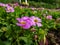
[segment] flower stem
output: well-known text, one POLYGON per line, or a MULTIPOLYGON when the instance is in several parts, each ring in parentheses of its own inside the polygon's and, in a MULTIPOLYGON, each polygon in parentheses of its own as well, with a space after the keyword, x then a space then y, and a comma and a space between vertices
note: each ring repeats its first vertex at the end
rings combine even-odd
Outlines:
POLYGON ((38 45, 37 40, 35 40, 35 45, 38 45))

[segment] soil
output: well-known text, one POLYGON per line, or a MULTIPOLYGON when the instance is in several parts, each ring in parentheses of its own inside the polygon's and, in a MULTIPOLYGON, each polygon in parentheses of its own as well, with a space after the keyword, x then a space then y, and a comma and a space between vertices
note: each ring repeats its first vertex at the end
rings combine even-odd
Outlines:
POLYGON ((47 36, 48 44, 49 45, 60 45, 60 28, 56 29, 58 30, 51 29, 53 30, 49 29, 51 30, 49 31, 47 36))

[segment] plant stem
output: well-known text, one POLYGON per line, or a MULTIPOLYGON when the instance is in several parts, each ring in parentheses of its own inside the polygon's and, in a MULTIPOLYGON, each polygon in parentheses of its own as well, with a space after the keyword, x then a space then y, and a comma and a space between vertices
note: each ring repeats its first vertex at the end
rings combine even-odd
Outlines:
POLYGON ((46 42, 46 38, 44 34, 44 45, 45 45, 46 42))
POLYGON ((19 40, 19 36, 17 31, 17 41, 18 45, 20 45, 19 40))
POLYGON ((35 40, 35 45, 38 45, 37 40, 35 40))

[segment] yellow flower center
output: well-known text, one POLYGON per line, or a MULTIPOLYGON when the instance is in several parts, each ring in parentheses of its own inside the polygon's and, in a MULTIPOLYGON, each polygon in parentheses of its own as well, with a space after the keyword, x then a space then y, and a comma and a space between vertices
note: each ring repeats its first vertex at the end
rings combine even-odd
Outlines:
POLYGON ((34 22, 38 22, 37 18, 36 20, 35 18, 34 22))
POLYGON ((24 22, 20 22, 20 24, 26 24, 26 22, 22 21, 24 22))

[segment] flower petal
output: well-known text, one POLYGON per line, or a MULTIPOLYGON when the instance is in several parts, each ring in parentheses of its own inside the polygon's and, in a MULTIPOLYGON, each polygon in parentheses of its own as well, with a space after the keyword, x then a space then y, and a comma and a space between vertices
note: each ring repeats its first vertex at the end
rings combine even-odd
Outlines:
POLYGON ((37 23, 37 26, 40 27, 43 25, 41 23, 37 23))
POLYGON ((40 18, 37 17, 35 18, 39 21, 37 22, 42 22, 40 18))
POLYGON ((28 23, 22 27, 25 29, 28 29, 32 26, 28 23))
POLYGON ((21 24, 17 23, 16 24, 17 26, 21 26, 21 24))
POLYGON ((20 22, 22 20, 20 18, 16 18, 16 20, 20 22))

